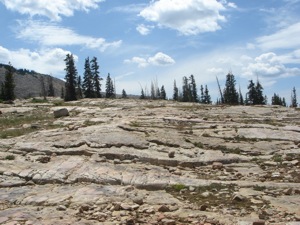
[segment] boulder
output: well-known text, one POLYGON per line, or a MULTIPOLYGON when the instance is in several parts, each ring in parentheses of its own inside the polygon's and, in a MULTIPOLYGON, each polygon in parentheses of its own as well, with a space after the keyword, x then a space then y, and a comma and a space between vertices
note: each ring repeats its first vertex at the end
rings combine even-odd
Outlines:
POLYGON ((68 109, 64 108, 56 110, 52 113, 54 113, 54 117, 57 118, 68 116, 69 116, 69 112, 68 109))

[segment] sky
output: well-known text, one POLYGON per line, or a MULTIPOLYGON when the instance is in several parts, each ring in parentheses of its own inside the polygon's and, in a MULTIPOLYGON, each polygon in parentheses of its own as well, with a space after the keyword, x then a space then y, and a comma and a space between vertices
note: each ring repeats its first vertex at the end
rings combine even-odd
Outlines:
POLYGON ((84 62, 87 57, 97 57, 100 68, 100 74, 103 78, 102 90, 105 86, 105 80, 109 72, 114 81, 119 94, 124 88, 127 93, 140 95, 141 88, 150 90, 151 81, 157 81, 159 86, 165 85, 168 97, 172 98, 174 79, 180 89, 182 85, 182 78, 193 73, 200 93, 200 85, 207 85, 214 102, 219 96, 216 76, 224 88, 226 75, 229 71, 235 75, 237 88, 241 88, 242 93, 246 94, 249 81, 259 79, 270 104, 272 95, 276 93, 290 102, 291 91, 295 86, 299 104, 300 100, 300 0, 155 0, 0 0, 0 63, 10 63, 17 68, 24 68, 51 75, 61 79, 65 77, 65 58, 67 53, 72 53, 76 61, 76 65, 79 75, 83 74, 84 62))

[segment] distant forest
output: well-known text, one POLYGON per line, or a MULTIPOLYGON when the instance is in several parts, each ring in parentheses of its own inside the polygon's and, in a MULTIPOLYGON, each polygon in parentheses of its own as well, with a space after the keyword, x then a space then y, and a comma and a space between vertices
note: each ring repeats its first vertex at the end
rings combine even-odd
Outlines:
MULTIPOLYGON (((64 59, 66 65, 65 86, 61 91, 61 97, 66 101, 72 101, 84 98, 116 98, 117 96, 114 82, 109 74, 107 75, 105 85, 105 92, 102 92, 101 83, 103 79, 100 75, 98 62, 96 57, 94 57, 90 60, 88 56, 85 60, 83 78, 78 74, 75 64, 73 54, 67 54, 65 60, 64 59)), ((294 107, 298 107, 297 96, 295 86, 291 91, 291 97, 289 106, 285 97, 281 97, 276 93, 273 95, 270 103, 268 103, 267 96, 263 94, 263 86, 257 78, 256 82, 250 80, 247 87, 248 91, 244 97, 240 88, 237 90, 235 77, 231 71, 226 76, 226 80, 225 87, 222 89, 216 76, 216 81, 218 85, 219 93, 219 97, 215 103, 217 104, 238 105, 264 105, 268 104, 294 107)), ((207 85, 200 85, 199 90, 197 87, 194 75, 190 75, 189 77, 184 76, 182 79, 182 84, 180 88, 177 85, 176 80, 174 80, 173 89, 173 95, 169 100, 184 102, 192 102, 204 104, 213 104, 207 85)), ((12 74, 16 72, 21 75, 28 74, 37 74, 34 70, 22 69, 16 69, 10 65, 0 64, 0 68, 3 67, 6 69, 5 82, 1 84, 0 95, 0 99, 5 100, 10 100, 14 96, 12 91, 10 89, 14 89, 12 74)), ((155 100, 159 99, 164 100, 168 100, 164 85, 159 88, 157 80, 151 82, 150 91, 146 88, 141 87, 141 92, 140 99, 148 99, 155 100)), ((128 98, 126 91, 123 88, 121 98, 128 98)))

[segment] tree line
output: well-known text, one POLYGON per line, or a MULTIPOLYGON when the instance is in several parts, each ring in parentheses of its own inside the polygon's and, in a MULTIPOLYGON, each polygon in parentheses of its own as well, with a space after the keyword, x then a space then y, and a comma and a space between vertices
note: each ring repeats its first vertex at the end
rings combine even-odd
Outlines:
MULTIPOLYGON (((104 96, 101 87, 103 78, 100 75, 99 66, 96 56, 90 60, 88 56, 85 60, 84 67, 83 79, 78 74, 72 54, 67 54, 64 60, 66 65, 65 70, 65 88, 62 88, 61 93, 61 97, 66 101, 72 101, 84 98, 116 98, 116 92, 115 83, 108 72, 106 80, 104 96)), ((217 77, 220 97, 217 99, 216 104, 239 105, 266 105, 268 102, 267 96, 263 94, 263 89, 262 85, 258 79, 256 81, 250 80, 247 87, 248 91, 244 97, 241 92, 241 89, 237 90, 235 77, 230 71, 226 76, 225 86, 222 90, 217 77)), ((182 85, 180 90, 177 85, 176 81, 174 79, 172 100, 183 102, 192 102, 204 104, 212 104, 212 102, 207 85, 199 85, 200 96, 199 94, 194 75, 190 75, 189 77, 184 76, 182 79, 182 85)), ((16 70, 10 63, 5 68, 5 81, 1 83, 0 96, 0 100, 6 101, 15 99, 14 90, 15 87, 13 75, 16 70)), ((140 99, 150 99, 154 100, 159 99, 168 100, 164 84, 160 88, 157 79, 151 82, 150 92, 146 87, 141 89, 140 99)), ((279 96, 278 94, 274 93, 271 100, 271 105, 278 105, 287 106, 286 99, 279 96)), ((54 91, 52 79, 49 80, 49 86, 47 92, 42 78, 42 91, 44 96, 54 96, 54 91)), ((290 107, 298 107, 296 91, 294 86, 291 93, 291 102, 290 107)), ((122 93, 122 98, 128 98, 126 91, 123 88, 122 93)))

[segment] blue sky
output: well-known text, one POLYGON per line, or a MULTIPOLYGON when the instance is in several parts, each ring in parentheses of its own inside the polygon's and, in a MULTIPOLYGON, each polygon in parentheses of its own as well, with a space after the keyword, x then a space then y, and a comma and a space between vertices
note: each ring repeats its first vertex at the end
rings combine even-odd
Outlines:
POLYGON ((157 80, 158 84, 166 87, 168 97, 172 97, 173 83, 175 79, 178 86, 182 86, 182 77, 194 74, 199 90, 200 84, 207 85, 213 100, 217 100, 218 94, 216 75, 224 87, 226 73, 230 70, 236 76, 237 84, 245 95, 248 81, 258 77, 264 88, 264 92, 270 99, 274 92, 290 101, 291 90, 295 85, 300 103, 300 0, 177 0, 46 0, 0 0, 0 63, 11 62, 14 67, 32 69, 38 72, 49 74, 59 78, 64 78, 64 58, 67 53, 74 54, 79 74, 83 74, 84 58, 96 56, 100 65, 100 73, 105 79, 109 72, 115 80, 118 94, 124 88, 128 94, 140 94, 141 87, 150 89, 151 81, 157 80))

